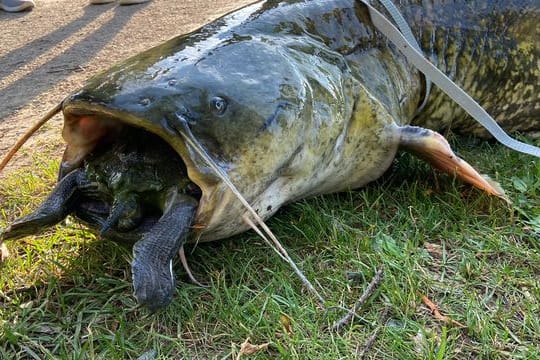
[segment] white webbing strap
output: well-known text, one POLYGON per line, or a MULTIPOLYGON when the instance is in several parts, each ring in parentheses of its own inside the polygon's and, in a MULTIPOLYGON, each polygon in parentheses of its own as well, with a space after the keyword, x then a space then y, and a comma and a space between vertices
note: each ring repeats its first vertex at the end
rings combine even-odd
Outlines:
MULTIPOLYGON (((415 40, 416 46, 412 43, 387 19, 378 11, 370 5, 369 0, 359 0, 368 8, 371 19, 375 27, 387 37, 406 57, 415 66, 429 79, 434 83, 477 121, 483 126, 502 144, 516 151, 538 157, 540 157, 540 148, 516 140, 509 136, 481 106, 464 91, 443 73, 423 56, 415 40)), ((391 14, 397 12, 399 16, 392 15, 397 22, 400 22, 399 17, 406 24, 405 20, 393 4, 389 7, 384 4, 389 2, 380 0, 382 4, 386 7, 391 14), (391 10, 392 6, 395 10, 391 10)))
MULTIPOLYGON (((378 0, 386 9, 396 24, 396 25, 402 34, 411 45, 420 53, 422 53, 422 50, 416 39, 413 34, 411 29, 402 14, 394 4, 392 0, 378 0)), ((428 100, 430 94, 431 86, 431 81, 428 76, 424 76, 425 80, 425 86, 426 86, 424 98, 417 110, 417 113, 421 111, 425 106, 428 100)))

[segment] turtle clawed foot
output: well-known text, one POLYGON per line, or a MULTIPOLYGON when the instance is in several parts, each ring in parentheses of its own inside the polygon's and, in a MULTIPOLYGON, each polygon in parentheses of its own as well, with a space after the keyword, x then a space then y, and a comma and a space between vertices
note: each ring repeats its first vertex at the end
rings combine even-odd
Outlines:
POLYGON ((138 303, 147 307, 152 313, 171 304, 175 289, 175 281, 172 270, 172 259, 168 264, 164 264, 160 266, 147 262, 143 262, 135 260, 132 265, 134 295, 138 303))
POLYGON ((135 243, 133 247, 133 258, 132 267, 134 295, 139 303, 148 307, 151 311, 155 311, 168 305, 172 300, 175 289, 175 280, 172 268, 172 260, 184 241, 189 231, 189 226, 195 213, 197 203, 190 197, 180 195, 175 192, 167 206, 167 210, 149 232, 144 235, 142 239, 135 243))

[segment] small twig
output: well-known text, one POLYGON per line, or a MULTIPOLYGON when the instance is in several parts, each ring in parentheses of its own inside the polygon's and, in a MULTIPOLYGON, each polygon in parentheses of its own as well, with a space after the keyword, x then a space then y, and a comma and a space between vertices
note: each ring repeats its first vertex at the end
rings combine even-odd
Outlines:
POLYGON ((83 67, 79 65, 78 66, 72 67, 59 67, 55 69, 51 69, 45 72, 50 73, 58 73, 70 71, 74 71, 79 72, 84 71, 84 67, 83 67))
POLYGON ((367 340, 362 350, 358 355, 358 359, 363 359, 372 347, 374 343, 381 331, 384 326, 385 326, 390 314, 390 305, 388 304, 387 303, 379 319, 378 323, 380 324, 370 336, 367 340))
POLYGON ((61 110, 62 106, 62 101, 52 109, 42 118, 21 136, 4 157, 0 162, 0 173, 5 168, 11 159, 24 143, 40 128, 55 115, 61 110))
POLYGON ((374 292, 379 286, 383 278, 383 270, 384 269, 380 268, 375 275, 364 292, 361 296, 356 302, 351 310, 342 318, 334 323, 331 330, 337 332, 350 323, 354 317, 356 313, 374 292))
POLYGON ((447 324, 450 324, 456 326, 465 328, 466 326, 462 324, 457 321, 452 319, 448 316, 444 315, 439 311, 438 306, 434 303, 426 296, 419 292, 420 293, 418 293, 421 298, 423 303, 430 309, 432 314, 433 314, 434 318, 447 324))

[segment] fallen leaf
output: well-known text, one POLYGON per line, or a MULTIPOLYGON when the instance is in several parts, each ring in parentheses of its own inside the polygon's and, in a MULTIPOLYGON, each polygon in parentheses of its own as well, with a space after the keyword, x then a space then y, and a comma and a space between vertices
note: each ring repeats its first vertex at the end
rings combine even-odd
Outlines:
POLYGON ((265 343, 258 345, 254 345, 250 343, 250 338, 248 337, 241 345, 240 351, 239 352, 236 358, 236 360, 240 359, 242 355, 250 356, 262 350, 268 349, 269 343, 265 343))
POLYGON ((288 335, 292 335, 293 333, 290 316, 289 318, 286 314, 282 314, 280 317, 280 321, 288 335))
POLYGON ((10 253, 5 244, 6 243, 1 243, 0 246, 0 262, 2 262, 6 260, 10 255, 10 253))
POLYGON ((445 323, 460 327, 466 327, 466 326, 462 324, 455 320, 454 320, 447 316, 442 314, 439 310, 437 305, 434 303, 426 296, 420 293, 419 294, 424 304, 430 309, 432 313, 435 318, 436 319, 445 323))
POLYGON ((441 245, 433 243, 425 243, 424 247, 428 253, 432 256, 436 258, 441 258, 443 253, 441 245))

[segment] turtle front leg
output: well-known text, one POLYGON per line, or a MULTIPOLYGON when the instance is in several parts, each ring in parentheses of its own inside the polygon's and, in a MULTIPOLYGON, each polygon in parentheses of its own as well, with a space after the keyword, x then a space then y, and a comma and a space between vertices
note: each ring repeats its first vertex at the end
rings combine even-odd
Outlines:
POLYGON ((3 231, 0 235, 0 240, 17 239, 26 236, 38 233, 44 229, 60 222, 72 212, 79 197, 79 190, 81 186, 86 183, 86 178, 83 170, 75 170, 70 173, 60 180, 53 190, 39 208, 30 214, 16 220, 3 231))
POLYGON ((133 279, 134 295, 138 302, 146 306, 152 311, 166 306, 171 302, 175 287, 175 280, 172 269, 172 260, 185 240, 196 211, 198 203, 191 197, 179 194, 174 194, 160 219, 144 237, 133 246, 133 254, 132 273, 133 279))

